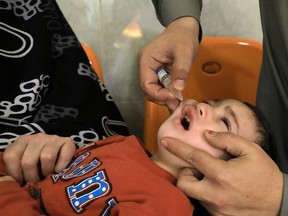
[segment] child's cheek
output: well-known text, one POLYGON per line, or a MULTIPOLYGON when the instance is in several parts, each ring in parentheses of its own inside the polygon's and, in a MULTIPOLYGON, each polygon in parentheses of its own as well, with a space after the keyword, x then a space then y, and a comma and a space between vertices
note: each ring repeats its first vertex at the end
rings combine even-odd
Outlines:
POLYGON ((162 124, 159 129, 158 132, 158 139, 162 139, 164 137, 174 137, 175 135, 175 130, 171 129, 173 128, 167 124, 162 124))

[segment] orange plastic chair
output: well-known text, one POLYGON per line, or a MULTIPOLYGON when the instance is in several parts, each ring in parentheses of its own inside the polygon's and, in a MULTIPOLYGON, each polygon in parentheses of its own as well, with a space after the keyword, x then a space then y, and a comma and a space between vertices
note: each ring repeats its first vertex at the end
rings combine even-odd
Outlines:
MULTIPOLYGON (((258 80, 262 59, 262 44, 258 42, 246 39, 238 38, 214 37, 203 37, 202 41, 199 47, 198 53, 192 67, 192 71, 188 83, 182 93, 185 100, 191 98, 201 101, 205 99, 218 99, 233 98, 242 101, 246 101, 255 105, 258 80)), ((157 150, 157 133, 158 129, 164 120, 170 115, 166 107, 158 105, 147 100, 145 100, 144 117, 144 129, 143 140, 147 147, 153 155, 157 150)))
POLYGON ((93 68, 98 76, 100 80, 104 81, 103 75, 99 59, 95 52, 85 43, 83 42, 81 42, 81 45, 85 52, 93 68))

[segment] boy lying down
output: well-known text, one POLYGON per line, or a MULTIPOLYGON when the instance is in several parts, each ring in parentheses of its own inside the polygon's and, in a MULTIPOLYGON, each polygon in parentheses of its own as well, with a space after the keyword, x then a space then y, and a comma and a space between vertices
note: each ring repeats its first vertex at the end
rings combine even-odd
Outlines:
MULTIPOLYGON (((177 176, 181 169, 188 166, 186 162, 172 155, 159 144, 157 153, 152 156, 135 136, 114 136, 98 142, 92 143, 76 151, 75 156, 68 167, 59 173, 51 174, 39 182, 34 184, 30 182, 21 188, 11 177, 6 176, 0 177, 0 191, 1 215, 13 215, 17 213, 23 215, 78 215, 116 215, 133 216, 150 215, 181 216, 192 215, 195 208, 185 194, 176 187, 177 176)), ((223 159, 228 159, 230 155, 209 145, 202 136, 206 129, 221 132, 229 131, 257 143, 266 150, 268 150, 269 134, 263 121, 253 107, 244 103, 230 99, 224 100, 210 100, 199 103, 194 100, 185 100, 161 126, 158 132, 158 144, 162 137, 174 137, 186 143, 206 151, 215 157, 223 159)), ((1 154, 0 161, 2 166, 1 173, 6 172, 1 154)))

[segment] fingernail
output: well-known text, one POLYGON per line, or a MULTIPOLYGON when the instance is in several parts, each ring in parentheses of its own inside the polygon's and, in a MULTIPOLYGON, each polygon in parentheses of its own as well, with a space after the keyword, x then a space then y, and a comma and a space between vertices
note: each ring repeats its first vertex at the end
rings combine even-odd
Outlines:
POLYGON ((210 136, 214 136, 218 133, 216 132, 211 130, 207 130, 207 134, 210 136))
POLYGON ((176 79, 173 83, 175 89, 182 91, 184 89, 185 85, 185 81, 180 79, 176 79))

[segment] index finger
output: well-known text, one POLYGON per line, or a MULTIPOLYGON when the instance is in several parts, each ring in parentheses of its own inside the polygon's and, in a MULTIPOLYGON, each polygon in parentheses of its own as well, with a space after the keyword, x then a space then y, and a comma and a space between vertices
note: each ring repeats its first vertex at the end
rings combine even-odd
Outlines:
POLYGON ((212 176, 214 172, 215 173, 222 170, 224 165, 224 161, 220 159, 215 158, 208 153, 202 150, 193 147, 178 140, 174 138, 168 137, 166 137, 161 140, 161 145, 173 154, 178 157, 187 162, 191 167, 195 168, 199 171, 205 176, 212 176))
POLYGON ((188 54, 184 55, 182 51, 180 51, 178 55, 178 52, 175 52, 175 57, 172 70, 171 77, 172 82, 174 87, 179 90, 183 90, 188 79, 191 71, 192 63, 192 57, 193 53, 191 52, 188 54))
POLYGON ((75 153, 76 149, 75 145, 71 138, 68 138, 66 142, 62 146, 59 153, 57 161, 55 167, 55 171, 58 172, 59 172, 68 166, 68 165, 71 161, 75 153))
POLYGON ((234 134, 230 132, 219 132, 205 131, 204 136, 206 140, 208 143, 216 148, 221 149, 227 152, 234 157, 242 157, 246 155, 256 147, 258 149, 257 147, 259 147, 257 144, 238 135, 234 134))
POLYGON ((3 159, 5 163, 6 169, 8 174, 14 178, 14 179, 20 183, 22 183, 23 179, 23 177, 21 165, 21 160, 23 153, 25 150, 27 146, 27 142, 25 141, 26 137, 27 136, 23 136, 17 139, 11 144, 6 148, 3 154, 3 159))

